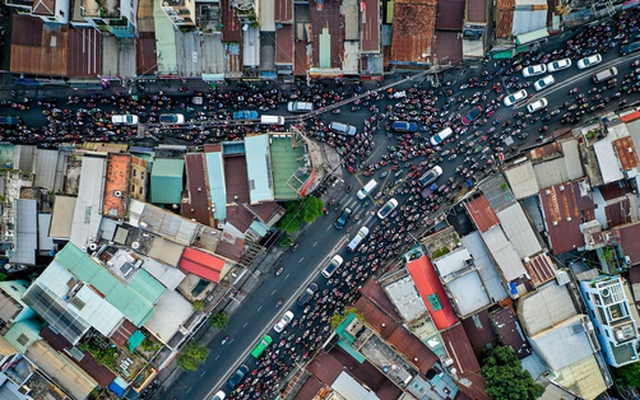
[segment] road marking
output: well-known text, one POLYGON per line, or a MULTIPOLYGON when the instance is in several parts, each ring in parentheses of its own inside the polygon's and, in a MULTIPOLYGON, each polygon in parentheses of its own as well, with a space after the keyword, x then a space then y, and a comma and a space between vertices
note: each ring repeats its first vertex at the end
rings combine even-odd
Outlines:
POLYGON ((203 371, 203 373, 199 376, 202 377, 206 374, 207 371, 205 371, 207 370, 203 371))
POLYGON ((271 296, 276 293, 276 290, 274 290, 271 292, 271 296))
POLYGON ((328 230, 333 226, 330 225, 325 229, 328 230))
POLYGON ((194 387, 189 388, 186 392, 187 393, 189 393, 192 389, 194 387))
POLYGON ((232 339, 228 342, 229 344, 233 343, 234 339, 232 339))
POLYGON ((217 357, 213 360, 216 361, 220 358, 220 355, 216 356, 217 357))
POLYGON ((288 279, 290 276, 290 274, 287 274, 284 279, 288 279))
POLYGON ((248 324, 248 322, 246 322, 243 326, 244 329, 248 324))
POLYGON ((257 311, 260 311, 262 308, 262 306, 259 306, 257 309, 257 311))
POLYGON ((306 257, 302 257, 299 261, 298 263, 301 263, 305 258, 306 257))
POLYGON ((313 242, 315 243, 311 246, 314 247, 316 246, 318 242, 316 241, 317 242, 313 242))

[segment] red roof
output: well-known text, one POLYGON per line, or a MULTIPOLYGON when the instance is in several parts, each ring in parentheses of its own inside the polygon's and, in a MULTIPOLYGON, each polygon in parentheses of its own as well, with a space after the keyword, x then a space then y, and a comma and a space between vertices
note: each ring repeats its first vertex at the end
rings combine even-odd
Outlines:
POLYGON ((407 268, 423 300, 426 305, 433 320, 438 330, 443 330, 450 327, 459 321, 447 297, 444 289, 436 274, 434 269, 427 256, 423 256, 408 263, 407 268))
POLYGON ((484 233, 485 232, 494 226, 498 225, 500 222, 494 210, 490 205, 486 196, 483 195, 473 200, 472 200, 465 204, 468 213, 480 232, 484 233))
POLYGON ((188 272, 213 282, 218 283, 220 279, 220 274, 225 263, 225 261, 215 256, 196 249, 195 248, 187 247, 184 251, 180 260, 179 265, 180 268, 188 272))
POLYGON ((442 339, 449 355, 450 355, 459 374, 463 375, 469 373, 476 373, 480 372, 480 366, 476 357, 473 351, 473 348, 462 325, 463 324, 457 324, 450 328, 441 332, 442 339))

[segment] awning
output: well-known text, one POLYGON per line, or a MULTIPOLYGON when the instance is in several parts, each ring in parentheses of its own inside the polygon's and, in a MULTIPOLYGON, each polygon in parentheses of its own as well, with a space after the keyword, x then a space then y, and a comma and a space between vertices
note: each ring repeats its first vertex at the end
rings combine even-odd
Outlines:
POLYGON ((491 58, 495 60, 506 60, 510 59, 514 57, 514 49, 507 49, 505 50, 499 50, 491 53, 491 58))
POLYGON ((549 36, 547 28, 544 28, 536 30, 527 33, 516 36, 516 44, 521 45, 533 42, 535 41, 549 36))
POLYGON ((221 82, 225 81, 224 74, 203 74, 202 73, 201 78, 204 82, 221 82))

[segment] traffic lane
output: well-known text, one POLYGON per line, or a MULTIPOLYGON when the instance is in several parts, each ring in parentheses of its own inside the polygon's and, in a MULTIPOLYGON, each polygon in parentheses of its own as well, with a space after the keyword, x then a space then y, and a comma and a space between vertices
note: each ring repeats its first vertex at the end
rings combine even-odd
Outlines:
POLYGON ((260 338, 262 330, 268 326, 268 331, 272 331, 271 321, 287 310, 283 307, 275 308, 276 297, 271 295, 275 290, 277 295, 285 300, 296 299, 295 292, 302 287, 307 288, 303 284, 311 272, 311 265, 315 267, 335 245, 344 235, 344 231, 338 231, 333 228, 333 219, 325 215, 314 227, 316 232, 322 232, 321 240, 307 241, 301 242, 297 252, 287 252, 280 263, 287 266, 280 276, 269 274, 255 290, 248 294, 236 312, 231 316, 227 329, 217 335, 208 346, 212 352, 199 370, 191 373, 180 372, 180 378, 174 383, 158 399, 171 400, 175 397, 181 400, 204 399, 213 388, 217 389, 225 383, 228 374, 233 372, 239 363, 237 361, 246 351, 250 351, 260 338), (220 341, 224 335, 229 335, 229 343, 220 346, 220 341), (207 385, 202 375, 205 371, 207 385))

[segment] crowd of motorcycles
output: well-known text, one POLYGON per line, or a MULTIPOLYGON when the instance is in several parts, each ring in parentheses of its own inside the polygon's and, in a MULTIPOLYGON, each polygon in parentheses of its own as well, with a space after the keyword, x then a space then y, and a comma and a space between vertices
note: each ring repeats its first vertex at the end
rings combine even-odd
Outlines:
MULTIPOLYGON (((355 112, 367 107, 371 115, 364 123, 364 129, 353 137, 345 137, 331 132, 320 119, 310 121, 313 137, 335 148, 342 157, 344 167, 351 173, 390 179, 372 198, 364 200, 364 205, 397 195, 406 195, 406 201, 387 218, 374 227, 372 232, 358 248, 354 257, 343 264, 327 282, 327 286, 280 335, 277 345, 270 347, 258 361, 258 367, 231 395, 231 399, 249 399, 275 396, 282 388, 284 378, 294 363, 303 364, 325 342, 331 333, 328 321, 332 315, 341 314, 358 298, 358 293, 365 281, 388 261, 401 254, 413 240, 407 233, 433 223, 431 219, 438 208, 454 199, 458 189, 487 173, 499 159, 498 154, 518 151, 514 139, 526 140, 532 125, 538 126, 538 141, 551 138, 545 134, 554 117, 561 123, 576 123, 585 115, 604 108, 609 102, 618 100, 619 107, 625 105, 629 96, 640 89, 640 68, 618 81, 614 79, 604 86, 583 92, 577 87, 568 92, 570 100, 552 109, 547 108, 535 115, 519 111, 513 113, 513 117, 505 120, 492 116, 502 103, 505 92, 528 87, 530 83, 515 75, 524 67, 567 57, 575 59, 598 52, 605 53, 637 31, 637 11, 626 11, 611 25, 604 23, 587 27, 565 43, 564 47, 547 53, 542 52, 525 54, 493 73, 483 72, 461 84, 456 97, 451 88, 457 81, 445 81, 440 88, 423 89, 418 86, 402 91, 391 89, 373 92, 354 102, 349 111, 355 112), (417 179, 427 170, 446 161, 452 161, 458 157, 464 161, 455 168, 455 174, 442 184, 424 188, 417 179), (383 126, 392 143, 378 161, 366 163, 375 150, 374 134, 383 126), (485 106, 481 117, 466 126, 460 123, 461 113, 475 104, 485 106), (390 133, 390 123, 397 120, 416 122, 420 128, 414 133, 390 133), (428 144, 430 134, 450 126, 456 133, 439 147, 428 144), (385 99, 399 99, 395 105, 380 109, 375 102, 385 99)), ((342 209, 339 203, 329 200, 328 204, 338 212, 342 209)), ((633 68, 640 63, 634 60, 633 68)))

